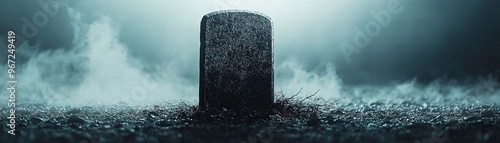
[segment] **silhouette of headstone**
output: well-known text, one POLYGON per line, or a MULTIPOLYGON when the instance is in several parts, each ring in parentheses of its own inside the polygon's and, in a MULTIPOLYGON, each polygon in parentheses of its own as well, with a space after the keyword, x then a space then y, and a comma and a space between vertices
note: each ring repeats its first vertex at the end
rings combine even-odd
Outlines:
POLYGON ((269 111, 274 100, 273 77, 273 30, 270 18, 262 14, 255 12, 235 10, 224 10, 210 13, 204 16, 201 22, 200 51, 200 60, 199 103, 200 109, 204 111, 215 112, 224 110, 228 110, 235 113, 241 113, 245 114, 254 113, 264 113, 269 111))

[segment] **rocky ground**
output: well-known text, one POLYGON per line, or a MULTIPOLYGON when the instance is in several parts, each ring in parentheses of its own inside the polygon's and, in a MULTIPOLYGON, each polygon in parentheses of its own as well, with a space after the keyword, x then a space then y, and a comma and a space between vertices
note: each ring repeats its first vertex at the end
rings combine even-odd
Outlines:
MULTIPOLYGON (((15 136, 8 134, 7 118, 8 114, 0 114, 1 130, 0 139, 2 143, 29 143, 33 142, 42 143, 74 142, 79 143, 107 143, 114 142, 125 143, 129 142, 158 143, 194 142, 199 143, 208 142, 263 143, 276 142, 296 143, 313 142, 408 142, 437 143, 448 142, 452 143, 465 142, 500 142, 500 106, 494 104, 490 105, 468 104, 435 105, 405 101, 401 103, 353 103, 345 104, 331 103, 319 105, 315 104, 300 105, 300 102, 291 103, 285 100, 277 101, 270 118, 255 120, 238 120, 234 119, 208 120, 196 116, 196 107, 182 103, 150 106, 131 107, 124 105, 102 106, 58 106, 36 105, 17 107, 15 136)), ((1 111, 7 111, 6 107, 2 107, 1 111)))

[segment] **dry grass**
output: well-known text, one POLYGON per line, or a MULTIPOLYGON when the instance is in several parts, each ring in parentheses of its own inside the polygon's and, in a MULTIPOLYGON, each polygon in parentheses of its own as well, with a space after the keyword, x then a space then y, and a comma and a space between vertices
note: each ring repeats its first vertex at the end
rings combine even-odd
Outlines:
POLYGON ((238 115, 229 111, 222 111, 208 114, 199 110, 198 109, 198 105, 192 105, 182 101, 167 110, 166 117, 170 119, 181 120, 185 119, 203 121, 223 120, 226 121, 230 120, 232 121, 245 120, 245 118, 253 119, 258 118, 264 119, 272 117, 285 118, 302 118, 306 119, 312 116, 317 116, 320 114, 320 110, 328 105, 335 103, 329 102, 321 98, 316 96, 319 90, 312 94, 301 98, 300 96, 302 89, 295 94, 290 96, 286 96, 281 90, 275 94, 275 101, 273 105, 270 113, 264 113, 259 115, 251 116, 244 116, 238 115))
POLYGON ((281 91, 276 94, 276 98, 275 102, 273 106, 272 113, 280 117, 291 118, 306 118, 320 114, 321 109, 329 106, 326 106, 335 103, 329 102, 320 97, 315 96, 320 91, 318 90, 314 93, 303 98, 298 97, 301 93, 302 89, 300 89, 297 93, 287 98, 284 93, 281 91))

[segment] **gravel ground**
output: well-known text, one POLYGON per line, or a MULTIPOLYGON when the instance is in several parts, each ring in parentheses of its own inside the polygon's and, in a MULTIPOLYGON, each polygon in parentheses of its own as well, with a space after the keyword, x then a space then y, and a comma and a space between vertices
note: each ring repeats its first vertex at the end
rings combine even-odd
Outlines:
MULTIPOLYGON (((270 118, 247 121, 230 119, 208 121, 197 117, 194 112, 196 107, 184 104, 132 107, 123 105, 107 106, 81 106, 77 107, 60 106, 33 105, 16 108, 16 136, 8 135, 7 114, 1 114, 1 127, 0 142, 5 143, 9 142, 29 143, 33 142, 44 143, 72 142, 79 143, 102 143, 117 142, 124 143, 131 142, 158 143, 194 142, 198 143, 209 142, 235 142, 239 143, 276 142, 298 143, 309 142, 411 142, 434 143, 449 142, 453 143, 464 142, 500 142, 500 105, 437 105, 414 103, 406 101, 398 104, 373 103, 328 104, 310 114, 297 114, 283 108, 275 108, 270 118)), ((3 106, 0 111, 8 111, 3 106)))

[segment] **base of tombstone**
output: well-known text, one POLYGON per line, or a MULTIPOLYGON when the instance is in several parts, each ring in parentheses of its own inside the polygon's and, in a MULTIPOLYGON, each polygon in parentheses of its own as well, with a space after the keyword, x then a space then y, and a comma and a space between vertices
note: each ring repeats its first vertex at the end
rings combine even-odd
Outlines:
MULTIPOLYGON (((264 119, 269 118, 272 113, 273 105, 274 107, 274 102, 267 104, 246 104, 242 101, 238 104, 228 104, 228 102, 218 102, 217 101, 218 105, 208 105, 204 104, 204 107, 198 106, 198 112, 196 116, 205 121, 227 120, 234 121, 247 121, 255 119, 264 119)), ((232 101, 238 101, 237 99, 232 101)), ((245 99, 240 99, 243 100, 245 99)))
POLYGON ((195 115, 196 119, 198 119, 205 122, 218 121, 254 121, 254 119, 270 119, 270 116, 272 113, 271 107, 267 109, 257 109, 259 110, 251 109, 236 110, 222 109, 205 109, 197 108, 199 109, 195 115))

